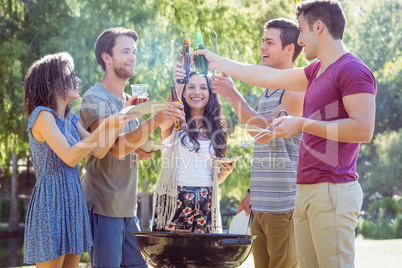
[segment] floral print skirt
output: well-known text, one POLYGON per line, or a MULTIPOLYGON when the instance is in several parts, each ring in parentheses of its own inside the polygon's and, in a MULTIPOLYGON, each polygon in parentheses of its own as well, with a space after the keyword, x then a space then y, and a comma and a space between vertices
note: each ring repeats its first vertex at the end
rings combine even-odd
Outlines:
MULTIPOLYGON (((172 221, 169 226, 165 226, 164 230, 170 231, 181 230, 185 230, 197 233, 208 233, 212 232, 211 223, 212 189, 212 187, 208 187, 178 186, 178 193, 176 213, 175 214, 172 221)), ((160 231, 156 229, 156 215, 154 215, 154 221, 153 230, 160 231)))

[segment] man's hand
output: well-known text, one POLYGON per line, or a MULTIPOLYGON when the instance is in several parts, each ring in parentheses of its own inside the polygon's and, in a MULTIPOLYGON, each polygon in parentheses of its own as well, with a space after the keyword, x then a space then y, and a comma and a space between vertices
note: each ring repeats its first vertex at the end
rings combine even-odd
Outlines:
POLYGON ((247 193, 246 195, 240 203, 240 204, 237 210, 236 214, 237 214, 244 210, 246 211, 246 215, 249 216, 250 214, 250 210, 252 205, 251 202, 250 197, 250 193, 247 193))
POLYGON ((147 160, 151 158, 151 156, 155 153, 152 151, 148 153, 144 151, 143 150, 138 148, 138 149, 135 150, 136 155, 137 153, 138 158, 137 162, 147 160))
POLYGON ((236 90, 232 80, 228 75, 224 74, 221 76, 215 75, 211 76, 212 84, 212 88, 214 93, 218 94, 224 98, 227 99, 231 96, 233 96, 233 91, 235 91, 236 90))
POLYGON ((288 139, 294 136, 299 133, 303 131, 303 125, 306 119, 302 117, 286 116, 278 118, 277 118, 272 122, 270 126, 276 126, 273 130, 273 134, 275 137, 279 137, 288 139))
POLYGON ((206 49, 200 49, 193 52, 192 57, 193 64, 195 67, 195 63, 194 56, 197 55, 204 55, 205 57, 208 61, 208 69, 211 70, 216 70, 217 68, 216 60, 220 57, 218 56, 206 49))
POLYGON ((138 97, 138 95, 135 95, 133 96, 125 102, 123 109, 124 107, 125 109, 125 107, 134 105, 135 101, 138 97))

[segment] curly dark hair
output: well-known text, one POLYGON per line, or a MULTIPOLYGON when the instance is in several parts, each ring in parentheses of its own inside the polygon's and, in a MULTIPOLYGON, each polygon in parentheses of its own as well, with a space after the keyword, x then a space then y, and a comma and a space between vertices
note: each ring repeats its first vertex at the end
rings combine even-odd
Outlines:
MULTIPOLYGON (((203 118, 203 122, 206 127, 208 136, 209 136, 211 141, 211 145, 215 151, 215 156, 220 157, 225 157, 227 149, 227 142, 228 134, 226 130, 226 121, 224 120, 223 113, 222 105, 220 102, 217 94, 213 93, 212 88, 211 79, 209 75, 205 76, 209 93, 209 99, 204 111, 203 118)), ((187 136, 193 145, 192 152, 194 149, 197 153, 200 149, 200 145, 198 141, 199 134, 196 130, 196 126, 194 118, 191 117, 191 109, 183 96, 187 86, 187 83, 184 87, 182 94, 182 100, 184 108, 185 117, 187 125, 187 129, 180 134, 181 142, 183 146, 187 147, 184 141, 185 136, 187 136)), ((196 75, 196 72, 192 72, 189 74, 189 78, 194 75, 196 75)))
MULTIPOLYGON (((32 66, 29 69, 25 77, 24 90, 24 113, 26 118, 28 119, 34 109, 39 106, 44 106, 57 111, 57 94, 60 94, 65 100, 68 90, 76 83, 75 78, 73 57, 67 52, 62 52, 54 54, 49 54, 34 62, 32 66)), ((67 115, 71 108, 71 104, 69 103, 66 108, 65 115, 67 115)))

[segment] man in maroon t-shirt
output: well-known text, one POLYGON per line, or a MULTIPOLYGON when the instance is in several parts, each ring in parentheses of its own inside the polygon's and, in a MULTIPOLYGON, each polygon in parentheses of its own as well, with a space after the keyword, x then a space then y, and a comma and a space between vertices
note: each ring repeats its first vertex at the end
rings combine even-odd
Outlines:
POLYGON ((337 1, 307 1, 299 4, 296 11, 300 32, 298 43, 303 46, 306 59, 311 60, 317 58, 318 60, 304 68, 280 70, 258 65, 247 65, 219 57, 208 51, 199 50, 193 54, 204 54, 209 62, 209 69, 217 69, 240 80, 260 87, 277 88, 306 92, 303 110, 303 117, 282 117, 274 121, 275 133, 278 137, 289 138, 302 131, 304 132, 300 150, 297 183, 296 205, 294 217, 297 254, 301 267, 354 267, 354 234, 356 219, 360 212, 362 201, 362 192, 356 171, 356 162, 361 142, 370 142, 374 130, 376 86, 374 76, 362 61, 347 52, 342 41, 345 24, 344 13, 337 1))

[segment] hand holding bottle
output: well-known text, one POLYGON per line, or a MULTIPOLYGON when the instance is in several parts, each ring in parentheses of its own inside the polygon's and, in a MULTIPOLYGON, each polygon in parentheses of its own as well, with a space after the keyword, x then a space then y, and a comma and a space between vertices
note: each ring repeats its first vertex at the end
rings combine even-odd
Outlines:
POLYGON ((188 82, 188 78, 190 71, 191 57, 189 51, 189 39, 184 39, 184 43, 182 52, 179 58, 180 64, 181 62, 182 67, 185 71, 186 76, 182 79, 178 79, 177 82, 177 83, 182 84, 187 84, 188 82))
POLYGON ((182 64, 179 62, 175 62, 175 66, 176 66, 173 72, 173 79, 176 84, 178 79, 184 79, 186 76, 186 71, 182 68, 182 64))
POLYGON ((195 56, 198 55, 204 55, 206 59, 208 62, 208 69, 211 70, 219 70, 219 65, 218 67, 219 61, 219 59, 223 59, 207 49, 200 49, 195 51, 194 51, 192 55, 193 64, 195 64, 195 56))
MULTIPOLYGON (((175 86, 171 86, 171 93, 172 101, 179 104, 183 105, 181 99, 178 94, 175 86)), ((176 121, 174 122, 175 126, 175 130, 180 130, 187 129, 187 127, 185 119, 184 120, 176 121)))
POLYGON ((173 123, 175 121, 185 120, 183 109, 183 107, 181 104, 173 102, 166 102, 165 104, 168 108, 161 111, 160 111, 154 115, 157 125, 165 124, 169 124, 169 128, 173 123))
MULTIPOLYGON (((208 62, 204 55, 196 55, 194 58, 194 63, 196 70, 198 76, 204 76, 208 75, 208 62)), ((206 49, 204 45, 203 44, 202 34, 201 31, 198 31, 196 35, 196 47, 193 49, 196 51, 201 49, 206 49)))

